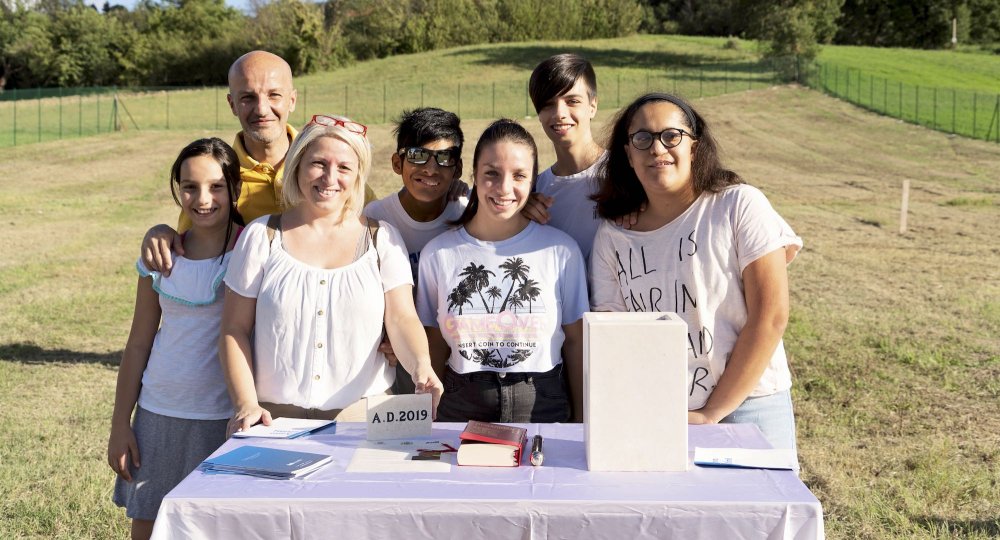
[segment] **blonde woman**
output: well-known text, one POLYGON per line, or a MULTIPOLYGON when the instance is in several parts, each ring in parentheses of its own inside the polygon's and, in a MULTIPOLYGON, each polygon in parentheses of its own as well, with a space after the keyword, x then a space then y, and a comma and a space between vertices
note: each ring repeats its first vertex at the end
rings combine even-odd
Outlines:
POLYGON ((371 150, 366 137, 367 127, 343 117, 316 115, 298 135, 288 153, 283 195, 286 211, 279 216, 265 216, 249 224, 238 242, 225 282, 227 287, 219 352, 235 412, 228 425, 229 434, 278 416, 364 421, 366 396, 389 393, 395 374, 377 349, 384 329, 419 392, 432 393, 435 409, 443 387, 431 367, 427 341, 413 304, 412 277, 406 251, 397 229, 383 222, 369 221, 361 216, 365 185, 371 164, 371 150))

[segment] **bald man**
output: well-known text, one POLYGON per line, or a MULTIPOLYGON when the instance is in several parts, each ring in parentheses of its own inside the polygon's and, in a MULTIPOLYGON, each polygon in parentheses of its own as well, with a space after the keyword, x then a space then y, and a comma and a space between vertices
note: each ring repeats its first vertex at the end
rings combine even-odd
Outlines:
MULTIPOLYGON (((237 205, 239 212, 247 223, 261 216, 281 212, 284 158, 297 132, 288 122, 288 117, 295 109, 297 96, 290 67, 281 57, 265 51, 252 51, 238 58, 231 66, 228 75, 229 92, 226 97, 233 114, 239 119, 242 129, 236 136, 233 146, 239 156, 242 186, 237 205)), ((183 247, 178 233, 168 225, 157 225, 148 231, 143 242, 141 254, 147 267, 169 275, 172 265, 171 250, 183 256, 183 247)), ((182 211, 177 229, 182 232, 190 227, 190 223, 182 211)), ((366 185, 365 204, 377 198, 371 188, 366 185)))

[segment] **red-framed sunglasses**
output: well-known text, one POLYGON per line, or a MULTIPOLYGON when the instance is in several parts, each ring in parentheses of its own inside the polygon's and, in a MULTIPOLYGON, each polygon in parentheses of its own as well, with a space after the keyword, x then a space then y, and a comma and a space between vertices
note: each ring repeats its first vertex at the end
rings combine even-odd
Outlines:
POLYGON ((350 132, 359 134, 364 137, 366 137, 368 127, 363 124, 347 120, 347 121, 330 116, 321 114, 318 114, 313 116, 308 125, 313 124, 317 124, 330 127, 339 126, 343 127, 350 132))

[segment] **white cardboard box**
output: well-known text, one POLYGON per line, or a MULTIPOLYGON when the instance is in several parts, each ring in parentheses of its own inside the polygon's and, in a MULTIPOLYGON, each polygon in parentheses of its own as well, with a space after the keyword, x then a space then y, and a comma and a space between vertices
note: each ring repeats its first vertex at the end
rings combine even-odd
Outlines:
POLYGON ((674 313, 650 312, 589 312, 584 315, 584 403, 585 445, 589 471, 685 471, 688 465, 687 420, 687 324, 674 313))

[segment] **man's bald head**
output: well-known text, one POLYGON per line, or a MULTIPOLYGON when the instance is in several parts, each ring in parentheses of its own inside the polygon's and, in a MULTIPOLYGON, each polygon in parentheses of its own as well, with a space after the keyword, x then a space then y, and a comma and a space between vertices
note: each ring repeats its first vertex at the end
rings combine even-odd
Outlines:
POLYGON ((238 58, 232 65, 228 73, 229 93, 227 98, 234 115, 238 117, 245 135, 260 143, 270 144, 285 136, 288 117, 295 107, 296 95, 292 81, 292 73, 289 65, 281 57, 265 51, 251 51, 238 58))

